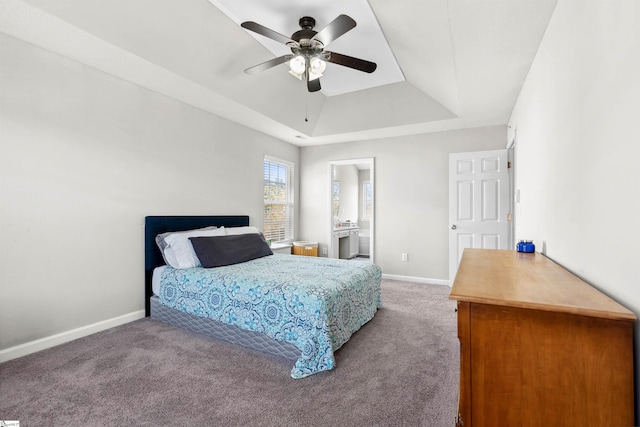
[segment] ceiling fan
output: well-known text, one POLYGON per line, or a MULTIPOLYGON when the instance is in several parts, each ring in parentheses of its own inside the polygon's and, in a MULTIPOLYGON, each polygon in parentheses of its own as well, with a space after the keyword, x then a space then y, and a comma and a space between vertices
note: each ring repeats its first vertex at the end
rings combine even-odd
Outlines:
POLYGON ((281 64, 288 62, 291 74, 301 80, 304 78, 309 92, 319 91, 321 87, 319 78, 322 76, 328 62, 348 67, 357 70, 369 73, 375 72, 377 64, 369 61, 325 50, 327 45, 356 26, 356 22, 349 16, 342 14, 335 19, 319 32, 313 30, 316 22, 314 18, 306 16, 299 19, 300 29, 288 37, 255 22, 251 21, 244 22, 240 25, 246 29, 284 44, 290 48, 292 53, 278 57, 246 69, 246 74, 256 74, 281 64))

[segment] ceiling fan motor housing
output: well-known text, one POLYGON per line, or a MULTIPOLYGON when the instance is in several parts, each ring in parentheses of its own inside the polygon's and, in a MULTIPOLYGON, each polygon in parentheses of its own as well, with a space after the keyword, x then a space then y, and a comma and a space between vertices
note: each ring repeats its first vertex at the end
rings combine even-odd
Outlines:
POLYGON ((320 49, 324 46, 320 42, 312 39, 317 33, 317 31, 313 30, 315 23, 315 19, 311 17, 306 16, 299 19, 299 24, 301 29, 292 34, 291 39, 297 42, 301 47, 305 48, 310 47, 314 49, 320 49))
POLYGON ((307 16, 305 16, 299 19, 299 26, 303 29, 313 29, 315 26, 316 22, 314 18, 307 16))

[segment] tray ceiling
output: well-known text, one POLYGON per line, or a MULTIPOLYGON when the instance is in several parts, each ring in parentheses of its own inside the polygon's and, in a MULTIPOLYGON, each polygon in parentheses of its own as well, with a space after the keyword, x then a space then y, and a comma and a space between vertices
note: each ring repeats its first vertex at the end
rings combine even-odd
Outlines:
POLYGON ((317 2, 274 0, 181 0, 109 0, 3 0, 0 11, 0 31, 285 141, 300 145, 343 142, 483 126, 506 124, 553 11, 556 0, 350 0, 317 2), (304 85, 287 73, 286 64, 253 76, 245 74, 244 69, 288 52, 286 47, 272 45, 240 27, 239 22, 251 19, 288 36, 297 30, 299 17, 309 15, 317 20, 317 31, 343 12, 353 17, 359 25, 330 45, 330 50, 378 62, 378 69, 371 75, 331 64, 321 80, 324 91, 308 94, 304 85))

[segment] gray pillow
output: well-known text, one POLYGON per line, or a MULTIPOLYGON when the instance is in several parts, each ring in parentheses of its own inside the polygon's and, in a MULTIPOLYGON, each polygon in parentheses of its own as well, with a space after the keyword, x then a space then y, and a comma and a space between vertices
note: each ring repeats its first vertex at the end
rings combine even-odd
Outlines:
POLYGON ((189 239, 202 266, 206 268, 218 267, 240 263, 259 258, 273 254, 268 244, 261 233, 257 234, 246 234, 209 237, 190 237, 189 239))

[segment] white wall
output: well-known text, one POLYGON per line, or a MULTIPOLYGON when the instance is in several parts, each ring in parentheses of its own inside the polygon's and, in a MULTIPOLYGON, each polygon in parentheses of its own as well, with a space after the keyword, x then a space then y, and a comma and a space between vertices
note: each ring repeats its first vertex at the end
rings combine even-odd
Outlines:
POLYGON ((263 156, 267 154, 298 163, 299 149, 225 120, 5 35, 0 35, 0 121, 0 350, 144 309, 143 223, 145 215, 248 214, 252 224, 261 227, 263 216, 263 156))
MULTIPOLYGON (((639 249, 640 231, 633 224, 634 216, 640 209, 640 167, 635 163, 640 157, 638 122, 640 114, 640 2, 615 0, 574 2, 559 0, 555 11, 510 121, 516 136, 516 185, 520 189, 521 201, 517 209, 516 239, 532 239, 549 257, 600 289, 640 316, 640 253, 639 249)), ((640 368, 639 334, 636 324, 636 370, 640 368)), ((640 408, 640 385, 636 375, 636 407, 640 408)))
POLYGON ((506 126, 491 127, 342 144, 306 147, 301 148, 300 158, 301 168, 301 213, 300 238, 319 242, 321 246, 326 246, 329 238, 330 214, 330 181, 328 165, 330 161, 375 157, 374 178, 374 193, 375 261, 382 269, 384 274, 448 281, 448 153, 489 150, 504 148, 506 139, 506 126), (409 253, 409 262, 401 262, 401 253, 409 253))

